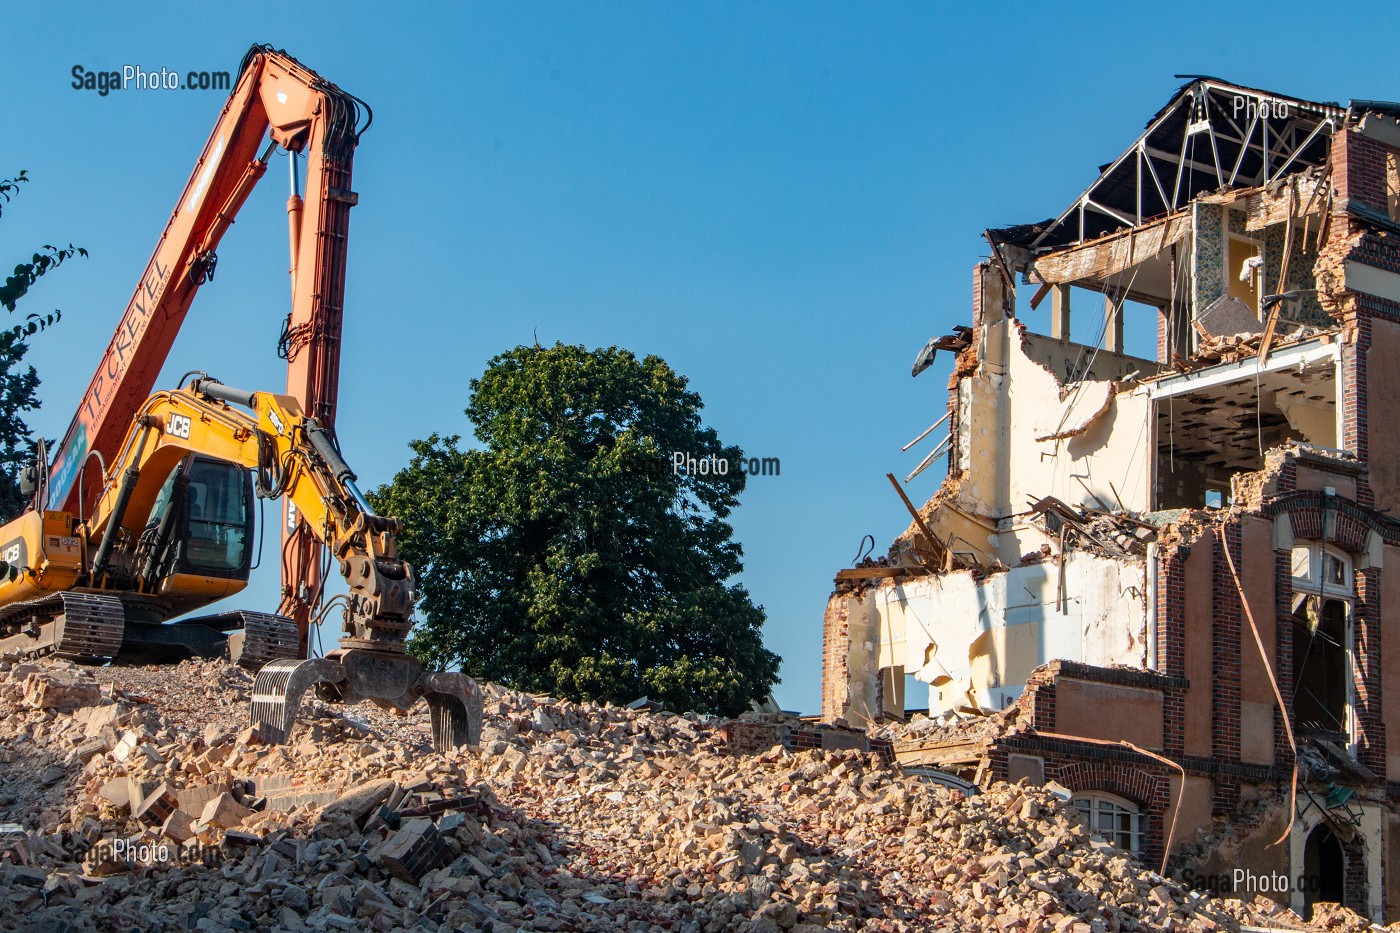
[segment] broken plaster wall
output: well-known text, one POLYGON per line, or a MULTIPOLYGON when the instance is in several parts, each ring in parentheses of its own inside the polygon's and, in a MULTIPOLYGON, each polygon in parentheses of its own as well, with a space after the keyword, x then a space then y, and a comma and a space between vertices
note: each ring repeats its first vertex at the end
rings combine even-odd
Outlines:
MULTIPOLYGON (((1145 511, 1149 510, 1149 400, 1140 394, 1119 391, 1119 384, 1109 379, 1087 379, 1065 386, 1052 371, 1029 354, 1039 336, 1026 334, 1019 323, 1002 317, 983 326, 977 372, 960 379, 957 387, 958 421, 957 467, 960 481, 948 501, 963 513, 986 517, 993 523, 981 529, 965 528, 980 562, 1013 565, 1046 542, 1042 533, 1032 527, 1012 519, 1042 497, 1053 496, 1073 505, 1145 511)), ((935 533, 944 533, 936 509, 931 524, 935 533)), ((1131 357, 1115 361, 1115 368, 1130 367, 1131 357)))
POLYGON ((1085 552, 1070 552, 1063 563, 1063 596, 1060 587, 1060 563, 1054 560, 1020 566, 985 577, 965 570, 919 578, 901 585, 886 585, 832 598, 845 600, 850 655, 846 665, 851 682, 839 717, 856 724, 878 709, 880 671, 901 667, 929 686, 930 713, 961 707, 1002 709, 1018 698, 1032 670, 1052 659, 1068 659, 1101 666, 1125 665, 1140 669, 1146 666, 1145 564, 1102 557, 1085 552))

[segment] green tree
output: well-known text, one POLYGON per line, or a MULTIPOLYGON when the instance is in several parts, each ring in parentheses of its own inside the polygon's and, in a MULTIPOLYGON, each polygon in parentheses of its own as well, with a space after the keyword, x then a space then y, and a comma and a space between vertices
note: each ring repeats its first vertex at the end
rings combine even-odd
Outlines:
POLYGON ((423 616, 409 647, 429 665, 459 665, 472 675, 525 690, 579 699, 624 702, 646 695, 675 709, 737 714, 770 692, 781 660, 761 644, 763 613, 743 587, 725 582, 741 570, 741 549, 726 518, 736 505, 745 478, 733 464, 740 454, 700 422, 701 399, 662 359, 651 355, 639 360, 627 350, 521 346, 493 359, 482 377, 471 382, 467 414, 484 449, 462 449, 456 436, 414 441, 411 463, 371 497, 376 509, 404 520, 403 551, 419 572, 423 616), (673 470, 672 452, 730 463, 727 473, 673 470))
MULTIPOLYGON (((24 416, 41 406, 36 392, 40 381, 34 368, 22 364, 29 347, 27 339, 57 321, 62 314, 56 310, 41 315, 28 313, 25 322, 0 331, 0 521, 7 521, 23 511, 26 501, 20 490, 19 475, 34 457, 35 440, 24 416)), ((16 313, 18 302, 41 277, 76 255, 87 256, 87 251, 69 244, 66 248, 45 245, 26 262, 19 263, 0 286, 0 304, 7 312, 16 313)), ((0 212, 27 179, 27 172, 22 170, 13 178, 0 180, 0 212)))

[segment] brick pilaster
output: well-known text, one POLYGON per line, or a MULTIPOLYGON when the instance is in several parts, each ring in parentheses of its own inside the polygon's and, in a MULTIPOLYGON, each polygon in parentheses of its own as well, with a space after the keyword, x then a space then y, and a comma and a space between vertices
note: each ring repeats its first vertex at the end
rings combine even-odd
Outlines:
MULTIPOLYGON (((1236 521, 1224 525, 1223 534, 1213 529, 1208 539, 1212 544, 1213 565, 1212 676, 1212 746, 1214 759, 1221 762, 1238 763, 1240 759, 1241 737, 1241 646, 1242 602, 1222 548, 1230 547, 1236 569, 1242 564, 1240 524, 1236 521)), ((1214 783, 1213 807, 1216 812, 1232 812, 1238 804, 1239 782, 1234 776, 1221 775, 1214 783)))

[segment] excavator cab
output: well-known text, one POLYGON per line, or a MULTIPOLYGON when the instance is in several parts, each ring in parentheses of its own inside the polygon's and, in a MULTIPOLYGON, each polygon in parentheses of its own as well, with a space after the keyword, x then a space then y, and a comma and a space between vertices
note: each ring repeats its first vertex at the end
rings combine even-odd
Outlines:
POLYGON ((157 496, 141 540, 149 542, 147 551, 156 558, 151 582, 159 581, 161 590, 171 590, 170 576, 183 575, 176 589, 183 593, 199 589, 200 579, 247 581, 251 567, 255 528, 254 493, 250 471, 234 463, 200 455, 187 456, 169 476, 157 496))
POLYGON ((296 629, 289 619, 271 614, 241 610, 194 617, 171 623, 164 621, 235 594, 247 587, 254 555, 256 500, 250 471, 237 463, 202 454, 189 454, 177 462, 156 493, 146 520, 130 548, 115 548, 102 587, 121 601, 127 629, 120 655, 122 661, 149 663, 176 661, 189 656, 223 656, 254 669, 272 659, 296 656, 298 645, 296 629))
POLYGON ((111 563, 118 578, 128 628, 120 656, 122 661, 153 663, 193 656, 224 656, 253 670, 272 659, 297 656, 298 636, 292 621, 274 614, 237 610, 164 623, 170 617, 193 611, 244 590, 250 576, 255 538, 256 501, 251 475, 242 465, 203 454, 189 454, 175 464, 154 498, 147 520, 128 556, 118 552, 111 563))
POLYGON ((30 510, 0 530, 0 558, 6 561, 0 584, 0 648, 36 654, 50 652, 86 662, 165 663, 192 657, 225 657, 255 671, 271 660, 299 656, 299 637, 294 621, 276 614, 243 610, 189 616, 210 604, 243 591, 249 581, 255 540, 255 493, 249 468, 208 454, 190 453, 173 460, 162 479, 158 466, 136 474, 127 525, 117 516, 108 516, 106 534, 99 534, 67 512, 30 510), (98 573, 96 552, 104 551, 98 573))

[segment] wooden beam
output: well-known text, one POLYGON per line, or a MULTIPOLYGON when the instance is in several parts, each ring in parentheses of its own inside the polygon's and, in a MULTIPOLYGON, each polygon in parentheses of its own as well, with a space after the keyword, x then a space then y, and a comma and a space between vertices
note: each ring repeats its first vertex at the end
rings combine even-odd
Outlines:
POLYGON ((872 566, 866 567, 842 569, 837 572, 835 581, 869 579, 883 579, 907 575, 920 575, 927 572, 924 568, 916 567, 890 566, 872 566))
POLYGON ((1031 310, 1036 310, 1053 286, 1049 283, 1043 283, 1030 300, 1030 305, 1031 310))
POLYGON ((959 763, 973 764, 977 762, 986 754, 987 746, 985 741, 951 742, 942 746, 896 748, 894 752, 897 761, 905 766, 924 764, 943 765, 959 763))
POLYGON ((984 237, 989 245, 992 256, 1003 280, 1006 291, 1002 306, 1008 310, 1014 308, 1015 290, 1014 278, 1004 261, 999 248, 989 230, 984 230, 984 237))
POLYGON ((944 569, 951 569, 951 552, 941 540, 936 537, 928 527, 917 509, 909 499, 896 477, 891 473, 887 473, 887 478, 894 488, 916 524, 929 542, 929 546, 942 556, 945 566, 942 568, 928 567, 930 572, 938 572, 944 569))

